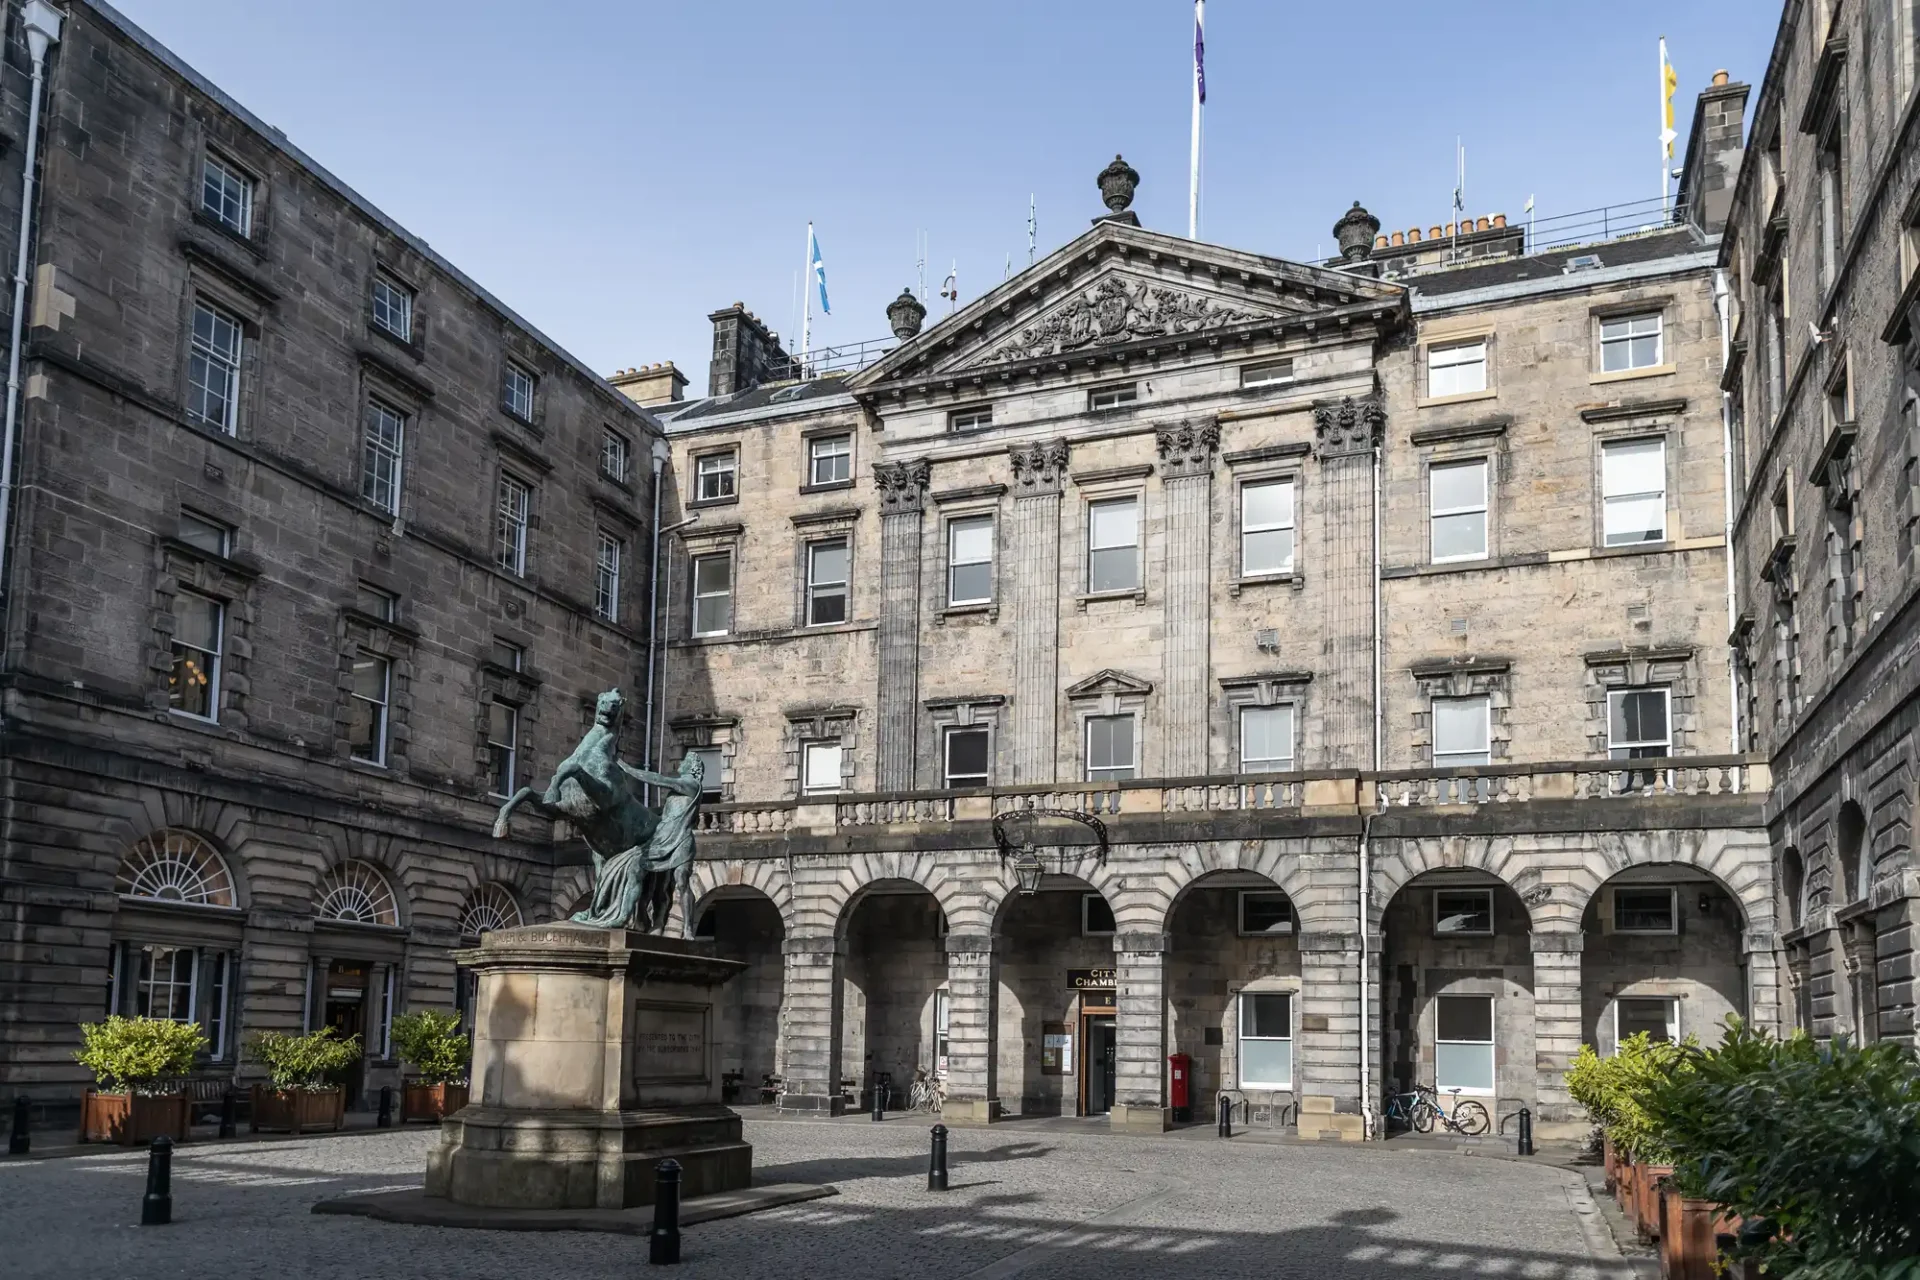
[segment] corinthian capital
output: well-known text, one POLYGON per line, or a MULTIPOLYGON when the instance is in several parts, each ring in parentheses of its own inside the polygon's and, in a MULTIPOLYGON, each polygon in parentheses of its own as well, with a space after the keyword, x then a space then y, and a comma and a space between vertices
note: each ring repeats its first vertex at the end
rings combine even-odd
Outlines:
POLYGON ((1212 458, 1219 444, 1220 432, 1217 419, 1209 418, 1198 420, 1186 420, 1156 427, 1156 445, 1163 475, 1172 476, 1203 474, 1211 468, 1212 458))
POLYGON ((895 462, 874 463, 873 472, 883 514, 916 513, 922 510, 924 494, 930 483, 930 461, 923 459, 895 462))
POLYGON ((1351 397, 1345 397, 1337 401, 1323 401, 1314 406, 1315 430, 1322 456, 1337 456, 1370 451, 1380 440, 1386 416, 1379 398, 1369 397, 1357 400, 1351 397))
POLYGON ((1009 452, 1015 479, 1015 497, 1060 492, 1069 456, 1069 448, 1065 440, 1031 442, 1011 446, 1009 452))

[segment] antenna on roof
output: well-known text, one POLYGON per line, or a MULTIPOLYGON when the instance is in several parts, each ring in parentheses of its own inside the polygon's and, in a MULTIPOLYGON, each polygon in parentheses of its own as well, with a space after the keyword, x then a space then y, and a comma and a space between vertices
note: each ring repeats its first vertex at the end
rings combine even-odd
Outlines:
POLYGON ((1460 231, 1472 229, 1464 224, 1465 166, 1465 153, 1461 138, 1456 138, 1456 154, 1457 176, 1453 196, 1453 228, 1452 251, 1454 258, 1458 257, 1458 242, 1460 231))
POLYGON ((1036 204, 1034 195, 1030 192, 1029 205, 1029 214, 1027 222, 1028 242, 1028 265, 1032 266, 1035 259, 1037 236, 1037 229, 1036 204))
POLYGON ((917 273, 918 281, 917 296, 923 307, 927 298, 927 232, 919 229, 916 233, 917 273))

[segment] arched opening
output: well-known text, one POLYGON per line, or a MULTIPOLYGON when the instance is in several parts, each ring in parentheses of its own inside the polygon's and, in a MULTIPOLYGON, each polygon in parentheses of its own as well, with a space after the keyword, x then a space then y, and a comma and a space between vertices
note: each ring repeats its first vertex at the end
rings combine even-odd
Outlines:
POLYGON ((343 1040, 358 1039, 362 1057, 337 1075, 336 1082, 346 1090, 347 1106, 360 1107, 381 1084, 399 1085, 402 1067, 393 1054, 391 1023, 405 978, 406 937, 399 896, 384 870, 367 861, 350 859, 337 864, 323 874, 316 888, 303 1024, 309 1030, 328 1025, 343 1040))
POLYGON ((1174 1120, 1215 1120, 1222 1092, 1234 1101, 1237 1123, 1255 1127, 1279 1127, 1297 1122, 1298 1056, 1302 970, 1293 902, 1273 880, 1252 871, 1221 871, 1201 876, 1180 892, 1168 914, 1169 951, 1166 966, 1167 1046, 1189 1058, 1191 1114, 1174 1120))
POLYGON ((1522 1106, 1536 1106, 1535 994, 1530 912, 1517 893, 1499 877, 1478 869, 1448 868, 1413 876, 1389 901, 1382 916, 1381 997, 1382 1072, 1389 1094, 1405 1094, 1420 1086, 1435 1088, 1446 1107, 1453 1096, 1480 1101, 1499 1130, 1522 1106))
POLYGON ((240 954, 244 921, 237 884, 226 859, 206 836, 185 829, 163 829, 145 836, 130 847, 117 868, 115 879, 117 907, 108 955, 107 1013, 197 1023, 209 1042, 202 1059, 209 1066, 235 1061, 239 1050, 235 1033, 240 954))
POLYGON ((749 888, 731 887, 718 890, 694 910, 696 938, 711 939, 718 958, 742 962, 748 967, 721 987, 714 1014, 714 1032, 724 1100, 727 1104, 771 1102, 782 1067, 780 1060, 780 1013, 784 983, 784 923, 776 905, 764 893, 749 888))
POLYGON ((846 947, 843 974, 840 1079, 834 1083, 848 1109, 862 1108, 876 1082, 891 1093, 895 1105, 904 1105, 917 1068, 944 1075, 948 1067, 951 1004, 947 988, 946 920, 937 898, 923 886, 908 880, 880 880, 866 887, 843 911, 841 928, 846 947))
POLYGON ((1782 852, 1780 860, 1781 888, 1782 900, 1779 904, 1779 918, 1787 921, 1789 930, 1797 928, 1801 925, 1804 905, 1805 879, 1805 868, 1802 856, 1796 847, 1788 846, 1782 852))
POLYGON ((1736 897, 1711 874, 1685 864, 1671 863, 1626 868, 1601 884, 1588 903, 1582 919, 1582 1040, 1604 1056, 1615 1052, 1621 1039, 1642 1032, 1657 1040, 1679 1040, 1694 1035, 1704 1044, 1718 1043, 1726 1016, 1746 1013, 1746 977, 1742 955, 1743 911, 1736 897))
POLYGON ((1010 893, 1001 906, 996 931, 999 940, 998 1027, 998 1086, 1003 1110, 1026 1116, 1106 1115, 1113 1107, 1117 1046, 1113 939, 1116 925, 1111 905, 1090 883, 1069 875, 1044 875, 1035 894, 1010 893))
POLYGON ((1833 889, 1832 905, 1837 908, 1847 905, 1865 896, 1866 887, 1862 871, 1863 849, 1866 826, 1863 810, 1857 802, 1849 800, 1842 804, 1835 822, 1835 844, 1838 880, 1833 889))

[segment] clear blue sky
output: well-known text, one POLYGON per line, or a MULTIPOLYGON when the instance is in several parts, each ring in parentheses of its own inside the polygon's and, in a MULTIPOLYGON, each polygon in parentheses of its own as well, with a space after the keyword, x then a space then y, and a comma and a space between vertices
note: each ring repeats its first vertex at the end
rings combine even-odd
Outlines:
MULTIPOLYGON (((815 344, 885 337, 884 305, 914 277, 916 232, 928 233, 931 289, 957 258, 964 301, 1000 280, 1008 253, 1025 260, 1027 196, 1037 196, 1041 253, 1066 241, 1102 211, 1092 177, 1118 150, 1143 174, 1136 210, 1149 228, 1185 231, 1192 6, 1184 0, 831 0, 809 4, 757 0, 118 0, 126 14, 591 365, 601 370, 671 358, 704 390, 712 310, 738 299, 788 335, 808 218, 817 223, 835 312, 815 325, 815 344)), ((1717 67, 1757 86, 1779 18, 1775 0, 1611 0, 1604 7, 1551 0, 1211 0, 1203 238, 1296 259, 1332 251, 1330 225, 1357 198, 1393 229, 1447 221, 1457 134, 1466 140, 1470 212, 1517 214, 1531 192, 1540 217, 1658 195, 1657 38, 1665 33, 1680 77, 1678 158, 1696 94, 1717 67)))

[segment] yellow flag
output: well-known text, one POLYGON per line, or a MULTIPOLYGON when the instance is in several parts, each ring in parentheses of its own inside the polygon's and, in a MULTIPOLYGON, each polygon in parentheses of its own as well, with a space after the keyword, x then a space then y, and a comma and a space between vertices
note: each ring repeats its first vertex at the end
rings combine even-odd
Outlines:
POLYGON ((1673 100, 1678 84, 1677 72, 1667 58, 1663 38, 1661 45, 1663 76, 1663 119, 1664 127, 1662 135, 1667 157, 1671 160, 1673 153, 1673 144, 1676 138, 1673 100))

